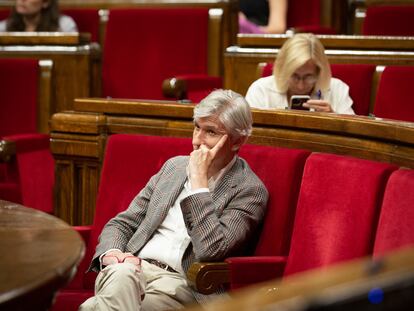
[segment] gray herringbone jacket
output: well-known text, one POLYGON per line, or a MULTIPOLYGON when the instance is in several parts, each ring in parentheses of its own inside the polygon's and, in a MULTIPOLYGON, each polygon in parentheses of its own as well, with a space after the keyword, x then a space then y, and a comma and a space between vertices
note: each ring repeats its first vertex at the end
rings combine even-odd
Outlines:
MULTIPOLYGON (((180 203, 188 233, 192 241, 184 254, 182 263, 185 272, 194 261, 218 261, 238 252, 251 236, 264 215, 268 197, 268 192, 263 184, 243 159, 238 158, 234 165, 221 179, 216 186, 213 193, 197 193, 186 198, 180 203)), ((152 177, 148 183, 133 200, 127 210, 119 214, 108 222, 101 233, 91 267, 96 272, 99 268, 98 258, 101 254, 110 249, 118 249, 135 254, 139 252, 165 218, 169 210, 182 190, 187 177, 186 170, 189 158, 188 156, 179 156, 168 160, 157 174, 152 177)), ((202 298, 196 295, 198 299, 202 298)))

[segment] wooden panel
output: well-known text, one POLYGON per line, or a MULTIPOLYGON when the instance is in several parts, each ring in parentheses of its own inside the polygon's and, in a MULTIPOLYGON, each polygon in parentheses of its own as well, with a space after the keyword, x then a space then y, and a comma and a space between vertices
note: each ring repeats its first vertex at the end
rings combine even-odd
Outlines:
MULTIPOLYGON (((191 137, 193 128, 192 114, 194 106, 172 102, 142 101, 136 100, 76 99, 74 107, 77 111, 54 114, 51 121, 51 149, 57 162, 56 173, 57 204, 58 216, 72 224, 90 224, 93 218, 95 202, 98 186, 100 168, 102 164, 107 136, 117 133, 136 133, 148 135, 184 137, 191 137)), ((348 116, 296 111, 271 111, 253 110, 254 128, 248 143, 294 148, 301 148, 313 151, 348 155, 366 159, 381 161, 414 168, 414 123, 392 121, 360 116, 348 116)))

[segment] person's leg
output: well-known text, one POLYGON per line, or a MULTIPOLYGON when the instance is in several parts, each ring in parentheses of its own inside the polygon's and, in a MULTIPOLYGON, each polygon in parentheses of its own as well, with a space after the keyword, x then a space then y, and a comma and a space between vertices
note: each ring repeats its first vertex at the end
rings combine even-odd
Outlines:
POLYGON ((185 277, 179 273, 175 273, 164 270, 143 260, 142 263, 142 268, 146 279, 147 285, 145 291, 145 296, 142 302, 142 311, 149 311, 172 310, 183 308, 185 306, 196 302, 193 294, 189 286, 185 277))
POLYGON ((126 311, 130 310, 136 311, 140 310, 141 304, 141 296, 144 292, 145 284, 145 278, 142 273, 138 270, 136 266, 130 263, 121 263, 107 266, 99 273, 95 283, 95 296, 88 299, 80 306, 79 310, 83 311, 90 310, 121 310, 126 311))

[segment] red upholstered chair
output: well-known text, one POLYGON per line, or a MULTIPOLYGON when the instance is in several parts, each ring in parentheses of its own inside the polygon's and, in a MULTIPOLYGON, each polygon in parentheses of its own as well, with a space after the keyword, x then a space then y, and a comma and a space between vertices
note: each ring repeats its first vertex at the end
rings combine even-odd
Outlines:
POLYGON ((98 9, 88 8, 66 8, 61 10, 61 13, 69 16, 73 18, 78 28, 78 32, 85 32, 91 34, 91 42, 100 42, 100 18, 98 9))
MULTIPOLYGON (((116 9, 110 10, 106 31, 103 59, 102 77, 103 81, 103 96, 126 98, 157 99, 166 99, 162 92, 162 84, 165 79, 175 76, 187 76, 189 83, 196 87, 195 94, 196 98, 189 98, 195 102, 209 93, 210 87, 204 93, 197 88, 207 76, 207 47, 209 12, 207 8, 146 8, 144 9, 116 9)), ((212 79, 217 82, 210 85, 221 85, 221 80, 218 78, 212 79)))
POLYGON ((414 36, 414 25, 413 21, 414 17, 414 5, 389 5, 385 6, 369 6, 366 11, 366 15, 363 22, 362 31, 363 35, 374 35, 397 36, 414 36))
POLYGON ((87 248, 85 257, 81 263, 74 279, 64 290, 60 291, 52 310, 77 310, 79 305, 93 294, 96 273, 92 272, 85 274, 95 250, 98 237, 107 221, 118 213, 126 209, 131 201, 146 184, 152 175, 158 171, 166 160, 176 155, 188 155, 192 150, 191 140, 187 138, 179 138, 118 134, 109 137, 106 149, 99 187, 94 221, 91 226, 75 227, 83 236, 87 248))
POLYGON ((332 76, 338 78, 343 81, 349 86, 350 90, 349 89, 350 96, 353 100, 353 109, 357 115, 368 115, 369 113, 373 75, 375 71, 375 65, 367 64, 331 64, 332 76))
POLYGON ((248 284, 263 281, 270 278, 277 277, 281 272, 280 268, 273 263, 273 256, 287 256, 289 249, 290 241, 297 200, 305 162, 310 153, 309 151, 295 149, 279 148, 266 146, 246 145, 240 150, 240 156, 246 160, 252 169, 264 183, 269 192, 269 200, 266 214, 263 226, 254 249, 252 256, 238 257, 233 257, 225 260, 239 272, 233 279, 230 288, 235 289, 244 286, 248 284), (256 262, 261 263, 256 266, 256 262))
POLYGON ((414 66, 387 66, 384 70, 381 75, 377 92, 374 109, 374 115, 378 117, 414 122, 414 99, 412 95, 414 76, 414 66))
MULTIPOLYGON (((0 113, 0 198, 18 203, 50 213, 53 211, 52 196, 52 190, 54 182, 54 162, 49 147, 49 135, 38 132, 38 128, 45 128, 48 124, 38 124, 39 117, 38 112, 41 97, 39 93, 49 90, 50 86, 41 83, 39 65, 39 61, 34 59, 13 59, 1 58, 0 63, 0 100, 1 104, 0 113)), ((46 109, 46 106, 39 109, 46 109)))
POLYGON ((374 256, 380 256, 402 247, 412 246, 414 242, 414 170, 401 169, 394 172, 390 177, 386 187, 378 226, 375 240, 374 251, 374 256))
MULTIPOLYGON (((370 100, 373 76, 375 69, 375 65, 367 64, 331 64, 332 76, 338 78, 344 82, 349 86, 350 95, 353 100, 353 109, 357 115, 369 115, 370 100)), ((273 63, 268 63, 262 67, 262 77, 272 75, 273 69, 273 63)))
MULTIPOLYGON (((372 252, 374 235, 384 188, 389 175, 398 167, 393 165, 330 154, 323 154, 313 153, 306 161, 301 185, 288 257, 275 256, 265 258, 261 264, 258 256, 255 262, 238 262, 233 266, 232 259, 228 260, 230 268, 231 289, 253 283, 252 271, 263 271, 261 267, 265 267, 281 273, 277 276, 287 276, 301 271, 324 266, 370 254, 372 252)), ((265 270, 263 280, 276 276, 265 270)))
POLYGON ((335 34, 336 32, 333 28, 327 27, 321 25, 321 0, 290 0, 288 5, 287 28, 293 28, 299 32, 309 32, 317 34, 335 34))

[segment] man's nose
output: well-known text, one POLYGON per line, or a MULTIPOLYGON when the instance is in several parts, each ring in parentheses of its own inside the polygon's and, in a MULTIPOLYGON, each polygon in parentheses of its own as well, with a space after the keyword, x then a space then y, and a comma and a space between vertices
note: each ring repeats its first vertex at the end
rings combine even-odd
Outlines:
POLYGON ((200 145, 204 142, 203 140, 204 138, 203 131, 199 130, 200 131, 195 131, 193 137, 193 144, 200 145))

